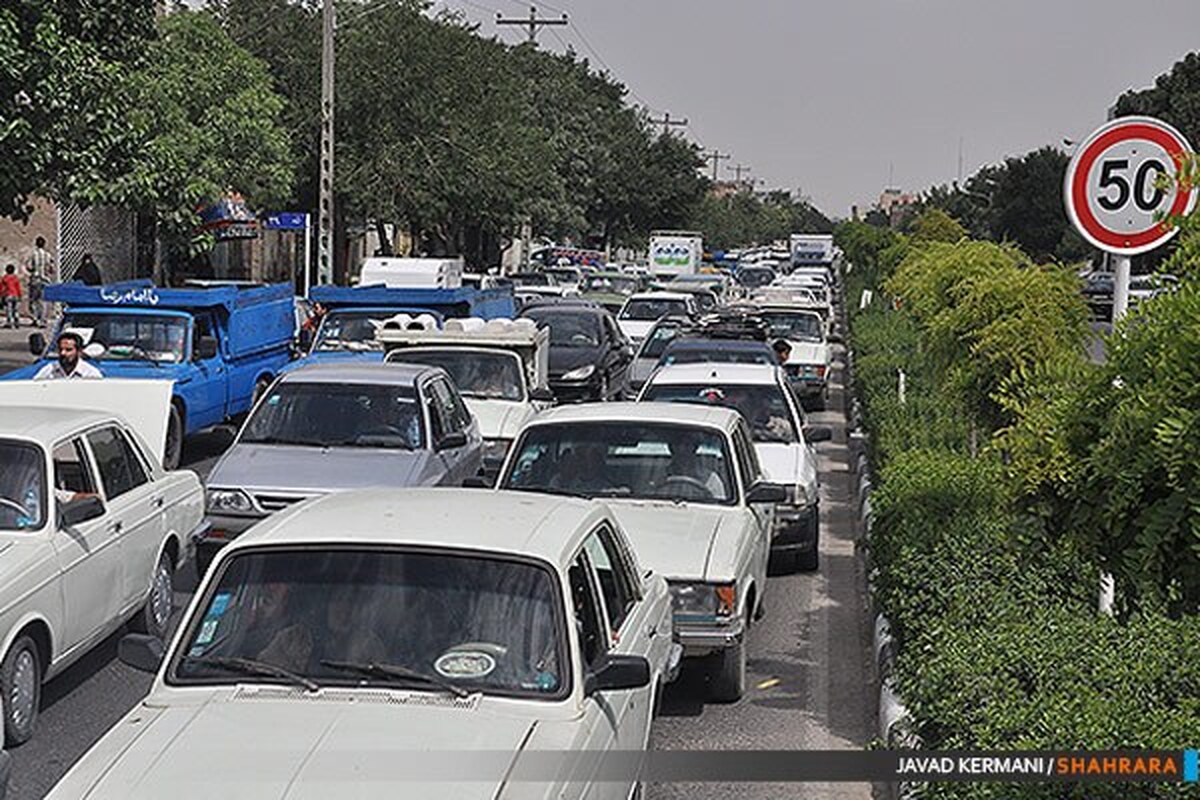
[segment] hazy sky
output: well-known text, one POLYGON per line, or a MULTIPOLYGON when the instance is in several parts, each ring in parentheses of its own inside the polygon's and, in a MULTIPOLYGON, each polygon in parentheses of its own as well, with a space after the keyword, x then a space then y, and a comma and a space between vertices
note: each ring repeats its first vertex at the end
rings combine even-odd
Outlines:
MULTIPOLYGON (((964 152, 964 177, 984 164, 1067 138, 1078 140, 1105 119, 1107 108, 1124 89, 1146 86, 1191 49, 1200 49, 1200 0, 555 0, 538 6, 547 15, 568 12, 572 27, 542 29, 539 44, 561 50, 565 41, 587 56, 582 36, 635 95, 633 100, 690 120, 688 136, 735 157, 721 166, 742 162, 770 187, 802 188, 827 214, 845 216, 851 204, 873 203, 894 169, 894 184, 912 191, 957 178, 960 136, 964 152)), ((483 24, 480 33, 517 41, 525 32, 494 25, 495 11, 511 16, 528 15, 529 3, 518 0, 441 0, 483 24)))

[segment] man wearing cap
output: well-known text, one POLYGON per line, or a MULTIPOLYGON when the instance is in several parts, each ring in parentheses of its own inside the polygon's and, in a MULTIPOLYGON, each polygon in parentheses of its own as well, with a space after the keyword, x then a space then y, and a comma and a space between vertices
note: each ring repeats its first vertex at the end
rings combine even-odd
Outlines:
POLYGON ((57 360, 42 367, 34 376, 34 380, 79 379, 94 379, 104 377, 99 369, 82 358, 83 337, 72 331, 63 331, 57 339, 59 353, 57 360))

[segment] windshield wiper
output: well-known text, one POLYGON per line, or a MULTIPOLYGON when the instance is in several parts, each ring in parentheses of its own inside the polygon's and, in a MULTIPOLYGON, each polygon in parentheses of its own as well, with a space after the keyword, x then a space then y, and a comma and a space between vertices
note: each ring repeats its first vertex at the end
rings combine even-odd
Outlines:
POLYGON ((311 692, 317 691, 322 687, 312 679, 282 667, 248 658, 219 656, 184 656, 184 662, 215 667, 245 674, 280 678, 294 685, 301 686, 311 692))
POLYGON ((472 693, 462 687, 435 676, 423 673, 400 666, 370 662, 350 662, 331 660, 321 660, 320 665, 333 669, 356 673, 367 676, 398 678, 404 680, 435 686, 443 689, 460 698, 468 698, 472 693))

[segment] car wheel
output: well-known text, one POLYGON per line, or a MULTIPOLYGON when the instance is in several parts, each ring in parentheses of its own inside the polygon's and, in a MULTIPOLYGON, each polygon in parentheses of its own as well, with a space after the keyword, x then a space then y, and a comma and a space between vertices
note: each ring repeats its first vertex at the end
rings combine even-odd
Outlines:
POLYGON ((712 657, 709 676, 709 698, 715 702, 730 703, 738 701, 744 694, 746 671, 746 633, 741 640, 712 657))
POLYGON ((19 745, 29 740, 33 733, 40 706, 42 675, 41 658, 36 644, 30 636, 23 635, 16 640, 0 666, 0 690, 3 694, 4 724, 5 742, 10 745, 19 745))
POLYGON ((161 554, 152 576, 151 587, 146 602, 140 611, 131 621, 131 626, 136 632, 148 634, 162 639, 166 637, 167 630, 174 607, 173 581, 174 577, 174 562, 167 552, 161 554))
POLYGON ((163 465, 166 470, 173 470, 178 468, 181 461, 183 440, 184 436, 183 417, 177 405, 172 404, 170 408, 163 461, 163 465))
POLYGON ((818 570, 819 566, 819 514, 814 514, 812 536, 813 546, 811 550, 803 552, 797 554, 795 562, 796 568, 800 571, 810 572, 818 570))

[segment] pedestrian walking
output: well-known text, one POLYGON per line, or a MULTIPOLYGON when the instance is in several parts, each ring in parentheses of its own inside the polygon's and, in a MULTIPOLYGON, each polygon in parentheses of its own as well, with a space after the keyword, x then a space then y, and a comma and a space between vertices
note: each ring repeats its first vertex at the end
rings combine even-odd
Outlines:
POLYGON ((82 261, 75 277, 86 285, 91 286, 97 286, 103 283, 101 273, 91 254, 87 253, 83 257, 82 261))
POLYGON ((6 317, 6 328, 19 328, 19 303, 21 296, 21 288, 20 281, 16 273, 16 268, 15 264, 8 264, 5 269, 4 275, 0 279, 0 295, 3 299, 6 317))
POLYGON ((59 335, 57 342, 59 351, 58 359, 42 367, 34 376, 34 380, 83 379, 92 379, 104 377, 98 368, 84 360, 82 351, 84 344, 82 336, 72 331, 65 331, 59 335))
POLYGON ((28 288, 28 309, 33 327, 40 328, 45 326, 48 314, 44 296, 44 289, 46 285, 57 281, 54 258, 46 248, 46 241, 44 237, 38 236, 31 252, 26 261, 25 269, 28 288))

